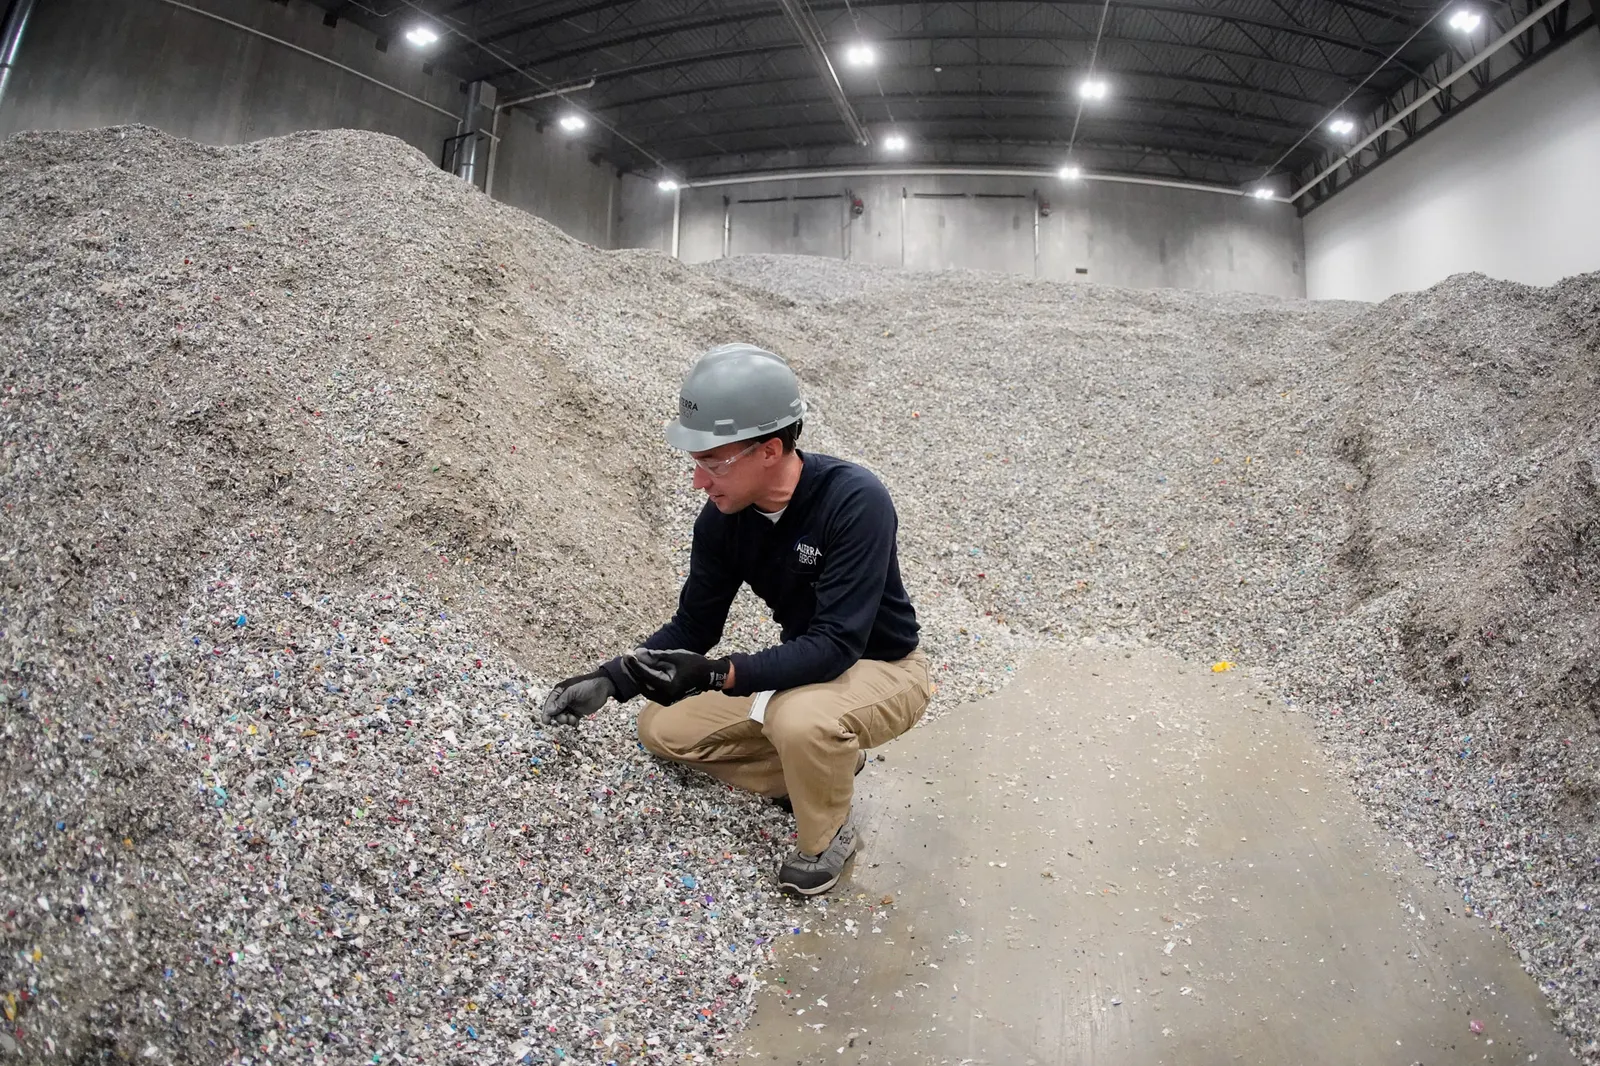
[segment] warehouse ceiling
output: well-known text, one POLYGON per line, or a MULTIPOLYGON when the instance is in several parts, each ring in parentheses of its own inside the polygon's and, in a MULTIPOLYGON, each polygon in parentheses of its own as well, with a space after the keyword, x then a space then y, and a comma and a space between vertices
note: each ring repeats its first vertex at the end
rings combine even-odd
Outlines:
POLYGON ((405 29, 425 21, 442 33, 428 61, 464 79, 489 81, 506 101, 557 87, 572 91, 520 105, 549 123, 576 109, 589 123, 575 134, 623 169, 690 180, 722 174, 892 163, 1055 168, 1071 164, 1093 172, 1241 187, 1272 175, 1291 186, 1316 169, 1408 85, 1427 85, 1441 58, 1462 57, 1529 11, 1532 0, 1387 3, 1368 0, 1083 0, 1064 2, 895 3, 855 0, 375 0, 368 4, 318 0, 327 9, 403 44, 405 29), (1483 15, 1484 27, 1471 34, 1449 23, 1464 8, 1483 15), (1104 98, 1085 98, 1080 90, 1088 79, 1103 82, 1104 98), (1340 134, 1329 124, 1348 113, 1353 129, 1340 134), (860 63, 859 45, 871 50, 872 62, 860 63))

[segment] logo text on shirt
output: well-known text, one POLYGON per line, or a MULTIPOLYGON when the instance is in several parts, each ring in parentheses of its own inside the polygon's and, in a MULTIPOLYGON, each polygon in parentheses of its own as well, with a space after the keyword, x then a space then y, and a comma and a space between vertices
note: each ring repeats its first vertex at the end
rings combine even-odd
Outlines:
POLYGON ((796 564, 803 567, 814 567, 820 564, 822 553, 820 549, 802 539, 795 544, 796 564))

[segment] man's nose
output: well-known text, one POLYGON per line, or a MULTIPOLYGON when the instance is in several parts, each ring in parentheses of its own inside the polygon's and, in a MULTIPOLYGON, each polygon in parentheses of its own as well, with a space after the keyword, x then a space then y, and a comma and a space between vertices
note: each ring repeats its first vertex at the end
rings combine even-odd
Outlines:
POLYGON ((696 464, 693 469, 693 487, 700 490, 709 490, 712 483, 712 478, 703 468, 696 464))

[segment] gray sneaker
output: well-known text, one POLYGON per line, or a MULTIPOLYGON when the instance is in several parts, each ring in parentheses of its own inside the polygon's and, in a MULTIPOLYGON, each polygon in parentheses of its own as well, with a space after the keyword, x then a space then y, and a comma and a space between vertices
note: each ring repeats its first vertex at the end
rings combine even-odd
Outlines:
POLYGON ((780 868, 778 879, 780 887, 805 896, 810 896, 826 892, 837 883, 847 862, 857 849, 858 839, 851 812, 828 846, 817 856, 808 855, 797 849, 790 854, 780 868))

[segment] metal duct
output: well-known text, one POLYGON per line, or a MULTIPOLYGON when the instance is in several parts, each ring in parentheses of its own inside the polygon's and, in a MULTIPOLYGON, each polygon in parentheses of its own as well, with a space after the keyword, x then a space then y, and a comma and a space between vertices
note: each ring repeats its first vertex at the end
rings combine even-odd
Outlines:
POLYGON ((477 184, 477 174, 486 154, 482 144, 485 120, 491 118, 494 108, 494 88, 484 81, 475 81, 469 85, 460 128, 461 140, 456 157, 455 174, 472 184, 477 184))
POLYGON ((671 235, 671 256, 675 259, 679 257, 682 197, 682 187, 675 187, 673 191, 673 211, 671 235))

